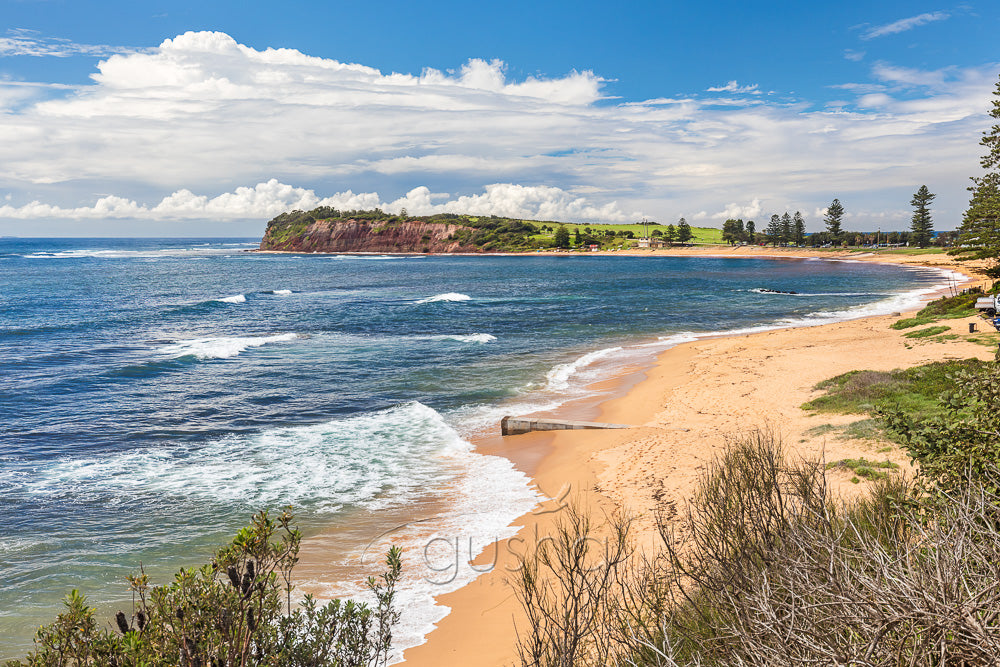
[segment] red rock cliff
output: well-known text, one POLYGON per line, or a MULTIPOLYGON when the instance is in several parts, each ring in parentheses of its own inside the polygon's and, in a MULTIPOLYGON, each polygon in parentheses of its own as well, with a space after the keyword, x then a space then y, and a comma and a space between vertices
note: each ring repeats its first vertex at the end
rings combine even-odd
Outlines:
POLYGON ((269 225, 260 245, 260 250, 275 250, 299 252, 412 252, 416 253, 477 252, 474 246, 464 246, 449 237, 457 231, 471 229, 462 225, 416 221, 394 222, 389 223, 369 220, 341 219, 337 220, 319 220, 307 225, 269 225))

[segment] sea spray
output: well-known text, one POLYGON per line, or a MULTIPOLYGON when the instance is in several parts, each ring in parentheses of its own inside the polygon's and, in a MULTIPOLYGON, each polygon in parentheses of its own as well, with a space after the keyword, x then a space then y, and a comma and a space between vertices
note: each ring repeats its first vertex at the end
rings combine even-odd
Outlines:
POLYGON ((226 359, 234 357, 250 348, 259 347, 270 343, 289 342, 299 337, 297 333, 284 333, 269 336, 247 337, 211 337, 178 341, 159 350, 160 354, 165 357, 178 359, 188 357, 204 360, 209 359, 226 359))

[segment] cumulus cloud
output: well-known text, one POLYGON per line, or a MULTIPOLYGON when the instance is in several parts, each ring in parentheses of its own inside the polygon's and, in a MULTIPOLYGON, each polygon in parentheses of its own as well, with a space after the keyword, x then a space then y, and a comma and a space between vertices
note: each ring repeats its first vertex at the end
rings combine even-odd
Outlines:
POLYGON ((928 23, 945 20, 951 17, 949 13, 942 11, 935 11, 901 19, 887 24, 873 27, 865 31, 862 35, 862 39, 868 40, 888 35, 904 32, 928 23))
MULTIPOLYGON (((365 65, 315 57, 290 49, 253 49, 218 31, 181 34, 145 52, 113 54, 98 64, 91 83, 69 91, 46 90, 45 99, 28 102, 12 93, 0 117, 0 191, 15 198, 0 210, 0 218, 57 216, 89 218, 101 215, 177 219, 260 219, 289 208, 304 208, 333 197, 345 208, 404 205, 410 212, 466 211, 549 218, 630 219, 635 210, 656 219, 674 219, 682 211, 715 211, 723 221, 737 207, 753 210, 753 201, 793 201, 805 211, 849 191, 869 200, 874 211, 887 191, 925 182, 936 184, 938 209, 961 206, 966 178, 977 163, 975 142, 986 123, 985 109, 995 80, 996 65, 925 72, 882 62, 871 68, 871 80, 841 86, 845 97, 836 107, 817 108, 756 95, 759 87, 732 81, 704 95, 666 95, 639 102, 616 103, 604 97, 602 77, 588 70, 513 80, 501 61, 473 59, 451 71, 428 69, 416 74, 387 73, 365 65), (115 193, 116 197, 81 207, 94 191, 115 193), (461 193, 442 199, 435 192, 461 193)), ((6 103, 0 81, 0 108, 6 103)))
POLYGON ((759 198, 755 198, 747 204, 729 203, 722 211, 717 213, 714 217, 724 219, 752 219, 758 217, 762 211, 762 203, 759 198))
POLYGON ((100 198, 91 206, 65 208, 36 201, 20 206, 10 204, 0 205, 0 218, 23 220, 36 219, 58 219, 215 220, 262 220, 293 209, 307 210, 320 206, 332 206, 342 210, 360 210, 378 208, 395 213, 405 209, 412 215, 429 215, 437 213, 467 213, 479 215, 493 214, 526 219, 623 222, 637 218, 639 213, 627 215, 613 202, 597 205, 580 196, 550 186, 527 186, 504 183, 487 185, 480 194, 462 196, 437 203, 433 201, 449 195, 434 195, 425 185, 414 188, 404 196, 385 203, 377 192, 355 193, 349 190, 326 197, 319 197, 314 190, 288 185, 272 179, 252 187, 242 187, 210 198, 182 188, 153 205, 142 205, 133 200, 113 195, 100 198))

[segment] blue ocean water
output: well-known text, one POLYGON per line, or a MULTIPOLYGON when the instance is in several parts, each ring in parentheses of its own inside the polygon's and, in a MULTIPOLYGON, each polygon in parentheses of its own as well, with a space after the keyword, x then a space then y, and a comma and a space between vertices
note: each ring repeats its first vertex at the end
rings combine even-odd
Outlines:
POLYGON ((475 525, 482 538, 500 536, 510 521, 531 507, 534 496, 527 479, 504 460, 474 454, 468 439, 495 426, 500 415, 557 406, 617 364, 644 363, 674 342, 716 332, 809 324, 903 309, 946 280, 939 271, 839 261, 636 257, 285 255, 246 252, 257 239, 3 239, 0 246, 0 657, 23 653, 37 624, 54 618, 67 591, 77 587, 99 603, 123 599, 123 578, 141 563, 161 579, 179 567, 202 562, 257 510, 292 505, 306 533, 432 498, 447 498, 463 526, 475 525))

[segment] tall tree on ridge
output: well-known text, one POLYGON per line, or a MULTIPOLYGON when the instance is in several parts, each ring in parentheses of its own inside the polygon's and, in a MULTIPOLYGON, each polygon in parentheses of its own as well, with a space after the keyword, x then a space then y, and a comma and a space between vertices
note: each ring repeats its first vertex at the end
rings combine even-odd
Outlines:
MULTIPOLYGON (((988 171, 981 177, 972 177, 973 184, 969 189, 972 195, 959 230, 960 235, 951 254, 960 255, 959 259, 987 259, 993 263, 984 272, 992 278, 1000 278, 1000 124, 995 124, 988 130, 984 131, 980 144, 989 150, 981 159, 981 166, 988 171)), ((1000 81, 995 89, 989 114, 992 118, 1000 120, 1000 81)))
POLYGON ((911 222, 911 231, 910 242, 924 248, 930 244, 933 232, 932 219, 928 206, 937 195, 931 193, 926 185, 922 185, 914 195, 910 203, 914 207, 914 211, 911 222))
POLYGON ((755 241, 755 221, 751 220, 746 223, 745 228, 748 242, 753 245, 755 241))
POLYGON ((835 241, 840 241, 842 234, 842 218, 844 214, 844 209, 838 198, 835 198, 828 208, 824 220, 828 232, 835 241))
POLYGON ((681 243, 687 243, 693 236, 691 228, 683 216, 681 217, 677 226, 677 240, 681 243))
POLYGON ((805 244, 805 228, 803 216, 799 211, 796 211, 793 217, 793 237, 795 244, 800 246, 805 244))

